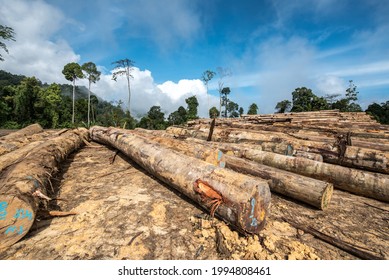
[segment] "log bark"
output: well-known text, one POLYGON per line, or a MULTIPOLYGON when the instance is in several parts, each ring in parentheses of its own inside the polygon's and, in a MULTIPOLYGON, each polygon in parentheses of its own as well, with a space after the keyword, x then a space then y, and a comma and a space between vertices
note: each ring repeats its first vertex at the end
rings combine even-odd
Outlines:
POLYGON ((329 206, 333 190, 333 184, 314 179, 264 165, 248 160, 238 158, 232 155, 232 150, 225 150, 228 154, 220 154, 220 149, 217 145, 211 146, 206 142, 186 141, 162 137, 150 136, 150 132, 137 130, 135 133, 139 133, 149 135, 148 139, 159 143, 165 146, 187 155, 195 157, 219 166, 224 166, 230 169, 241 173, 255 176, 267 180, 271 191, 294 199, 306 203, 319 209, 323 210, 329 206))
MULTIPOLYGON (((324 180, 333 184, 337 188, 341 189, 360 195, 384 201, 389 202, 389 176, 385 174, 375 173, 336 165, 303 158, 285 156, 268 152, 249 149, 241 149, 239 152, 235 151, 239 156, 270 166, 321 180, 324 180)), ((225 151, 221 147, 220 150, 225 151)))
POLYGON ((35 141, 27 145, 15 150, 1 156, 0 157, 0 172, 1 172, 6 168, 11 165, 19 161, 29 154, 30 154, 32 150, 36 147, 40 145, 45 142, 42 140, 40 141, 35 141))
POLYGON ((51 177, 58 169, 59 163, 68 155, 83 145, 85 140, 88 136, 88 130, 81 128, 66 132, 60 136, 48 140, 42 144, 32 149, 29 155, 19 162, 6 168, 1 174, 0 179, 0 247, 6 247, 15 243, 28 233, 35 219, 39 204, 39 198, 47 195, 46 189, 51 177))
POLYGON ((187 156, 165 147, 144 137, 131 133, 124 133, 123 130, 95 126, 90 129, 90 134, 93 140, 113 147, 119 150, 153 175, 195 201, 204 208, 208 210, 212 209, 211 204, 209 202, 210 197, 205 194, 198 191, 195 184, 200 180, 206 183, 210 192, 219 196, 217 200, 222 202, 215 212, 222 218, 243 233, 258 234, 264 226, 270 205, 270 192, 269 187, 266 181, 258 179, 215 166, 202 160, 187 156))
MULTIPOLYGON (((349 146, 344 143, 323 143, 319 142, 294 139, 292 137, 282 136, 281 134, 263 133, 234 129, 225 129, 215 128, 212 141, 219 142, 245 143, 260 144, 264 147, 263 143, 268 143, 264 150, 284 154, 288 153, 288 151, 281 152, 274 149, 280 144, 285 145, 290 149, 321 154, 324 162, 338 164, 344 166, 382 173, 389 174, 389 153, 372 149, 349 146)), ((208 131, 196 131, 188 129, 176 127, 169 127, 166 131, 170 133, 203 139, 208 131)))
POLYGON ((233 154, 238 157, 249 159, 258 163, 305 176, 328 182, 333 184, 335 188, 341 189, 359 195, 372 198, 383 201, 389 202, 389 175, 360 170, 341 166, 327 163, 302 157, 287 156, 265 151, 261 151, 260 149, 256 149, 254 145, 225 143, 208 142, 194 138, 187 138, 185 139, 189 144, 196 143, 211 145, 216 148, 227 154, 233 154))
MULTIPOLYGON (((341 189, 355 194, 372 198, 383 201, 389 201, 389 176, 385 174, 376 173, 337 165, 323 162, 319 160, 302 157, 287 156, 300 152, 295 150, 289 153, 286 150, 283 156, 280 152, 281 148, 275 153, 269 151, 263 143, 261 146, 256 145, 213 142, 207 142, 203 140, 195 138, 186 138, 185 140, 190 144, 199 143, 205 145, 211 146, 215 149, 219 149, 226 154, 233 154, 259 163, 265 165, 280 169, 327 182, 332 183, 335 188, 341 189), (262 150, 263 146, 266 149, 262 150)), ((169 135, 161 131, 141 130, 139 132, 161 136, 169 135)))
POLYGON ((22 146, 23 146, 31 141, 30 138, 35 134, 37 134, 43 132, 43 131, 42 127, 38 124, 33 124, 17 131, 11 133, 7 135, 0 138, 0 156, 15 150, 22 146))
POLYGON ((21 138, 22 137, 30 136, 37 133, 43 132, 43 128, 38 124, 33 124, 24 128, 11 133, 5 136, 1 137, 1 140, 6 140, 8 141, 13 140, 17 140, 21 138))

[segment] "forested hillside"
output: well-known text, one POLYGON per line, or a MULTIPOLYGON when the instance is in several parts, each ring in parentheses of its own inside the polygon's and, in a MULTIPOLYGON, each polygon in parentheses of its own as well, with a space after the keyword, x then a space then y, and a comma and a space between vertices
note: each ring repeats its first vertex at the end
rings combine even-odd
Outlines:
MULTIPOLYGON (((86 126, 87 114, 87 105, 88 89, 83 86, 76 86, 75 115, 75 124, 71 123, 72 109, 72 86, 65 84, 44 84, 38 79, 34 77, 27 77, 20 75, 16 75, 0 70, 0 128, 20 128, 30 124, 38 122, 45 128, 56 128, 86 126)), ((91 94, 91 124, 107 126, 121 126, 134 127, 136 122, 130 115, 121 108, 121 102, 111 103, 91 94)))

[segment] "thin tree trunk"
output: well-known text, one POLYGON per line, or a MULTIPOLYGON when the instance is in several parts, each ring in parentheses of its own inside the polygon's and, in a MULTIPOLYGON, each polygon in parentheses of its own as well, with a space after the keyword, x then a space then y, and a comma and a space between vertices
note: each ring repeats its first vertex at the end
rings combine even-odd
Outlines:
POLYGON ((39 204, 39 198, 47 197, 47 192, 46 190, 51 178, 58 169, 60 162, 68 155, 83 145, 85 140, 88 136, 88 130, 84 128, 80 128, 66 132, 59 136, 48 140, 42 144, 30 150, 29 154, 19 162, 9 167, 1 174, 0 183, 0 247, 6 247, 15 243, 26 235, 34 222, 39 204))
POLYGON ((73 93, 72 108, 72 124, 74 124, 75 120, 75 77, 73 80, 73 93))
POLYGON ((198 203, 203 207, 217 213, 226 221, 235 227, 241 232, 245 233, 258 234, 263 227, 270 207, 270 190, 266 181, 252 177, 219 167, 196 158, 187 156, 133 133, 127 133, 119 129, 94 126, 89 130, 93 140, 109 145, 119 150, 156 177, 173 187, 198 203), (221 203, 215 210, 215 203, 221 203), (202 182, 201 188, 197 186, 202 182))
POLYGON ((90 126, 90 116, 91 102, 91 98, 90 100, 91 93, 90 89, 91 85, 91 81, 89 79, 88 95, 88 129, 90 126))
POLYGON ((130 80, 129 68, 128 70, 127 68, 127 73, 126 78, 127 76, 128 90, 128 95, 129 93, 128 100, 128 110, 131 114, 131 109, 130 105, 131 97, 130 80))

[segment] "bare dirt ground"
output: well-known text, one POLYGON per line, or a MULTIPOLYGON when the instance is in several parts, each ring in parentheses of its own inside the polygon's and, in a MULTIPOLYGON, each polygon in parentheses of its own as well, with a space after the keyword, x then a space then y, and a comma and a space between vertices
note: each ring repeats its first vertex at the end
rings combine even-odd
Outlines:
POLYGON ((29 233, 21 240, 12 246, 0 252, 0 259, 103 259, 168 259, 262 259, 266 260, 303 259, 357 259, 357 257, 315 237, 311 234, 301 229, 299 225, 313 228, 338 240, 349 243, 382 259, 389 259, 389 204, 335 190, 330 207, 324 211, 314 209, 309 206, 272 194, 271 214, 268 218, 266 226, 259 236, 242 236, 216 217, 212 220, 203 209, 188 200, 176 191, 148 174, 127 158, 119 153, 110 165, 116 152, 95 142, 73 154, 63 163, 61 169, 52 181, 53 185, 48 195, 59 198, 41 207, 51 210, 74 211, 76 215, 64 217, 48 217, 41 213, 29 233))

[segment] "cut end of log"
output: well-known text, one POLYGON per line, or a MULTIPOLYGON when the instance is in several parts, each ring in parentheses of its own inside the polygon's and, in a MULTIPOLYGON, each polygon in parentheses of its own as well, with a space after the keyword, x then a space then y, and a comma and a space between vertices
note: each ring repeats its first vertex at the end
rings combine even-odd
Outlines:
POLYGON ((248 233, 253 234, 258 234, 265 226, 266 222, 266 218, 268 215, 269 207, 270 203, 265 203, 261 197, 262 196, 256 195, 252 196, 248 202, 242 205, 242 214, 240 218, 241 227, 248 233))
POLYGON ((27 234, 31 227, 35 219, 35 213, 34 209, 32 209, 30 204, 14 195, 0 195, 0 248, 4 248, 12 245, 21 239, 27 234))
POLYGON ((321 208, 323 210, 325 210, 329 205, 332 197, 333 191, 333 185, 329 183, 328 183, 326 188, 324 190, 322 195, 321 208))

